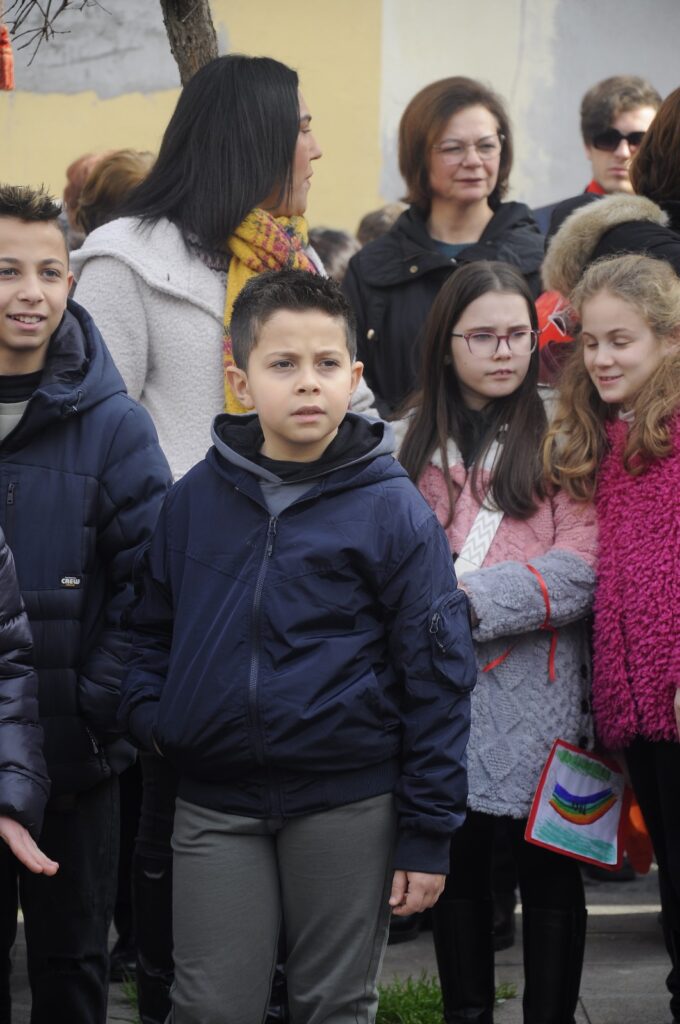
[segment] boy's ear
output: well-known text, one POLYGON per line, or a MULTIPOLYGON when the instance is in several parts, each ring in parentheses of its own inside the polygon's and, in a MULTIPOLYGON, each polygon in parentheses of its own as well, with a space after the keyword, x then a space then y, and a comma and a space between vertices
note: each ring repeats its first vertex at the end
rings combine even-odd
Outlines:
POLYGON ((351 383, 350 394, 353 394, 358 386, 363 374, 364 364, 359 361, 352 362, 351 373, 351 383))
POLYGON ((234 365, 226 366, 226 373, 229 384, 233 393, 240 403, 247 409, 254 409, 254 402, 249 391, 247 376, 246 372, 240 369, 234 365))

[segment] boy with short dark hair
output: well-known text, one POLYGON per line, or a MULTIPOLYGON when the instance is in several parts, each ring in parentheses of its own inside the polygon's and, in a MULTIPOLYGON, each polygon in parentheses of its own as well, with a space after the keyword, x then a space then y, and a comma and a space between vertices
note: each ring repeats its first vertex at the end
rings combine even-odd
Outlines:
POLYGON ((351 394, 360 379, 352 312, 334 282, 298 271, 259 275, 244 288, 234 307, 231 332, 236 365, 228 370, 239 400, 257 415, 216 417, 212 450, 170 491, 147 555, 133 622, 135 642, 130 672, 124 683, 121 716, 137 742, 170 758, 180 775, 174 837, 174 1024, 251 1024, 265 1016, 281 920, 286 931, 288 995, 293 1020, 341 1024, 373 1021, 377 1002, 376 983, 391 912, 402 916, 433 905, 443 887, 451 836, 464 818, 466 795, 465 749, 469 727, 469 693, 477 676, 464 595, 457 587, 448 546, 436 519, 391 454, 388 426, 347 412, 351 394))
POLYGON ((9 952, 15 936, 19 892, 24 919, 32 997, 31 1024, 105 1024, 108 981, 108 936, 116 885, 118 818, 117 775, 135 756, 116 725, 120 681, 128 654, 129 639, 120 618, 130 599, 133 560, 150 533, 171 477, 148 414, 131 399, 92 320, 83 308, 67 300, 72 280, 65 241, 58 224, 59 207, 44 191, 0 184, 0 523, 14 554, 20 586, 33 632, 38 682, 38 705, 51 790, 39 839, 40 848, 60 866, 54 878, 28 873, 4 848, 0 848, 0 1002, 9 1002, 9 952))

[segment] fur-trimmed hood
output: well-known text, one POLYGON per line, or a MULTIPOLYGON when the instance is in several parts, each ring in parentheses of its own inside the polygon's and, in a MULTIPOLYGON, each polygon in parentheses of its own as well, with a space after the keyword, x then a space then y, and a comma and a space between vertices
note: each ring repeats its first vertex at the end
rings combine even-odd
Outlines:
POLYGON ((542 268, 543 285, 546 290, 559 292, 566 297, 570 295, 589 263, 603 235, 622 224, 634 221, 644 221, 664 227, 668 225, 669 217, 654 201, 641 196, 617 194, 605 197, 573 212, 564 222, 550 243, 542 268))

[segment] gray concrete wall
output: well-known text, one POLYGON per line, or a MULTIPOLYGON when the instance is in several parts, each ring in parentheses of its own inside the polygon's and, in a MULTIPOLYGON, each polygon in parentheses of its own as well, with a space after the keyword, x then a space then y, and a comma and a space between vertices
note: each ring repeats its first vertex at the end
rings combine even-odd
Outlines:
POLYGON ((400 197, 403 187, 396 162, 396 136, 399 117, 409 99, 428 82, 459 73, 486 81, 506 99, 514 127, 515 165, 511 180, 512 196, 536 206, 580 192, 589 181, 589 167, 582 149, 579 127, 579 106, 582 95, 594 82, 614 74, 629 73, 647 77, 663 96, 680 84, 680 0, 505 0, 418 0, 383 0, 382 192, 389 199, 400 197))

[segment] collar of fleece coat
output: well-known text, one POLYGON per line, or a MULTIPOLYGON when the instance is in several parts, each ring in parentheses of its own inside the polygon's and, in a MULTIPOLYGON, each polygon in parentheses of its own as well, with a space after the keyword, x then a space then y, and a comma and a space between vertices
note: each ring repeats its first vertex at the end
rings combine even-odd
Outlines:
POLYGON ((548 291, 556 291, 566 296, 570 295, 591 260, 597 246, 603 235, 621 224, 633 221, 646 221, 664 226, 668 225, 668 216, 656 203, 642 196, 618 194, 604 197, 573 212, 564 222, 551 241, 542 268, 543 288, 548 291))

